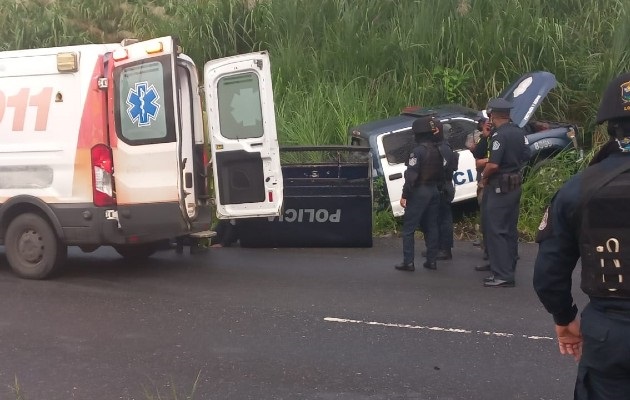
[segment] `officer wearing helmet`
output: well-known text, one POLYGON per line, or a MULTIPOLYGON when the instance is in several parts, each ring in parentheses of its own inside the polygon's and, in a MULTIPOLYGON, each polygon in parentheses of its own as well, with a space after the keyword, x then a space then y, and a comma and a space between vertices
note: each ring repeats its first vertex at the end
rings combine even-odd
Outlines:
POLYGON ((427 249, 426 256, 426 261, 423 266, 428 269, 436 269, 436 262, 438 250, 438 213, 439 195, 438 186, 444 182, 444 170, 441 156, 434 135, 439 133, 439 122, 429 115, 415 119, 411 127, 417 144, 413 149, 406 164, 407 168, 404 174, 405 181, 400 204, 405 209, 402 232, 403 240, 403 262, 395 266, 396 270, 407 271, 414 271, 415 246, 414 233, 422 220, 427 249))
MULTIPOLYGON (((438 184, 438 190, 440 194, 438 201, 438 247, 437 260, 452 260, 452 249, 454 245, 454 235, 453 224, 452 203, 455 193, 455 189, 453 179, 453 175, 458 168, 459 160, 459 153, 453 150, 451 146, 444 136, 443 127, 442 123, 436 119, 436 124, 438 128, 438 132, 433 135, 433 139, 436 143, 441 157, 444 181, 438 184)), ((427 214, 426 212, 421 224, 423 231, 426 231, 427 214)), ((423 252, 424 257, 427 252, 423 252)))
POLYGON ((489 155, 483 170, 480 183, 483 188, 481 212, 483 235, 489 258, 489 262, 492 275, 484 279, 484 286, 498 288, 515 286, 515 271, 518 255, 518 234, 517 227, 519 215, 521 192, 522 170, 529 157, 529 149, 527 145, 526 132, 510 120, 510 112, 513 103, 501 98, 490 99, 488 105, 489 115, 492 126, 491 137, 488 143, 489 155))
POLYGON ((606 122, 611 141, 617 142, 617 150, 606 152, 600 159, 566 182, 554 196, 542 219, 537 236, 539 250, 535 265, 533 282, 536 293, 547 311, 553 315, 560 353, 572 355, 579 362, 574 399, 600 399, 615 400, 628 399, 630 395, 630 206, 630 103, 630 73, 626 73, 614 79, 605 90, 597 116, 598 125, 606 122), (581 288, 589 297, 590 301, 583 310, 580 319, 571 292, 573 270, 581 257, 581 288))

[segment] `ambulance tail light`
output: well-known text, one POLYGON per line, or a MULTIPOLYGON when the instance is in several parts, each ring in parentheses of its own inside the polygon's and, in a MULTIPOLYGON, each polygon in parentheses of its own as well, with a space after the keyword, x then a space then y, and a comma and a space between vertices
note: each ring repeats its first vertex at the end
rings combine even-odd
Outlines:
POLYGON ((115 205, 116 203, 113 193, 113 160, 111 148, 103 144, 98 144, 91 148, 92 177, 93 199, 94 205, 98 207, 105 206, 115 205))

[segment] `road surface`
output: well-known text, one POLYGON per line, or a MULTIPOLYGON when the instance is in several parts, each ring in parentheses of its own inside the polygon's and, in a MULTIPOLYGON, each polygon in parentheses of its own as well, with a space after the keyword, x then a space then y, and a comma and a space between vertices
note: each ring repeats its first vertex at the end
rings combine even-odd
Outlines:
MULTIPOLYGON (((401 239, 379 238, 372 249, 259 249, 231 248, 211 249, 204 254, 179 256, 171 252, 159 253, 144 264, 131 265, 107 247, 87 255, 71 248, 68 265, 57 279, 46 281, 19 280, 10 271, 0 247, 0 399, 17 399, 15 382, 26 400, 111 399, 186 399, 194 391, 194 399, 423 399, 564 399, 571 398, 576 367, 572 359, 560 356, 553 338, 553 323, 537 300, 531 284, 536 245, 521 244, 516 288, 482 288, 481 280, 486 274, 472 270, 482 253, 469 242, 456 242, 453 261, 439 262, 437 272, 419 268, 414 273, 395 271, 392 266, 401 260, 401 239)), ((586 298, 579 293, 577 302, 582 308, 586 298)))

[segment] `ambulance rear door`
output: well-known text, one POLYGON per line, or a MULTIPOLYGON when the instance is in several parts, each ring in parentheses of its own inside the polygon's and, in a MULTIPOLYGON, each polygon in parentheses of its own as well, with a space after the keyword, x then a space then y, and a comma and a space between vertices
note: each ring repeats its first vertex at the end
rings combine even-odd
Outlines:
POLYGON ((269 56, 265 51, 214 60, 206 63, 204 70, 204 88, 208 123, 211 137, 211 149, 217 212, 218 218, 266 217, 279 215, 283 201, 283 184, 276 128, 269 56))
POLYGON ((170 233, 180 233, 190 228, 190 217, 194 215, 196 202, 194 188, 186 188, 185 175, 192 175, 193 145, 191 140, 183 140, 182 135, 180 102, 178 98, 179 84, 177 63, 178 45, 172 37, 163 37, 121 47, 112 53, 111 79, 114 83, 108 85, 110 112, 109 135, 113 156, 115 192, 119 222, 128 241, 142 241, 142 236, 164 236, 170 233))

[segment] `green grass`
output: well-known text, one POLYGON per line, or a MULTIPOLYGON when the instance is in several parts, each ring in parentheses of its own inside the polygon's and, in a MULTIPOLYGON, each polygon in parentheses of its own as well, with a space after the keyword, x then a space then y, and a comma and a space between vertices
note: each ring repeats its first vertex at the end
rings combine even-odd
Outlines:
MULTIPOLYGON (((281 144, 344 144, 348 126, 396 114, 406 105, 432 105, 453 101, 475 108, 481 108, 512 80, 526 71, 547 70, 556 74, 559 85, 542 105, 537 118, 576 123, 587 144, 592 142, 593 120, 603 88, 610 79, 626 69, 630 61, 630 3, 624 0, 609 0, 604 8, 598 0, 317 0, 192 0, 186 1, 164 0, 67 0, 61 1, 22 0, 0 2, 0 50, 96 42, 118 41, 125 37, 147 38, 173 34, 180 38, 185 51, 201 66, 208 59, 264 49, 269 50, 272 58, 278 127, 281 144)), ((525 191, 524 204, 548 202, 548 194, 531 189, 525 191)), ((521 229, 530 231, 540 209, 536 206, 522 222, 521 229)), ((384 217, 378 217, 377 226, 392 224, 384 217)))
POLYGON ((551 199, 559 187, 573 175, 583 168, 592 157, 592 153, 590 153, 583 159, 579 159, 575 151, 569 151, 560 154, 547 162, 537 171, 532 172, 523 183, 519 222, 519 230, 523 239, 529 241, 533 241, 543 214, 551 199))

